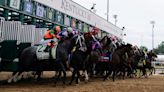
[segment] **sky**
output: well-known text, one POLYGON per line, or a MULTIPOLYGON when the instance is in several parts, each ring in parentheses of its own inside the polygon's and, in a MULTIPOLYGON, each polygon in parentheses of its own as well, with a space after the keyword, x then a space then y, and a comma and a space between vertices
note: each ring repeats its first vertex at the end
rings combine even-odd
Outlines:
MULTIPOLYGON (((157 48, 159 44, 163 41, 164 41, 164 11, 163 13, 164 5, 164 0, 109 0, 109 21, 114 24, 114 20, 113 15, 117 15, 117 21, 118 19, 117 26, 121 28, 124 26, 125 28, 124 33, 127 35, 123 37, 123 40, 127 43, 131 43, 134 45, 141 46, 145 46, 149 49, 152 49, 152 23, 151 25, 150 21, 155 21, 154 30, 154 47, 157 48)), ((107 19, 106 13, 107 11, 107 0, 71 0, 87 8, 88 9, 90 9, 94 2, 96 4, 95 9, 97 10, 96 13, 97 14, 106 19, 107 19)))

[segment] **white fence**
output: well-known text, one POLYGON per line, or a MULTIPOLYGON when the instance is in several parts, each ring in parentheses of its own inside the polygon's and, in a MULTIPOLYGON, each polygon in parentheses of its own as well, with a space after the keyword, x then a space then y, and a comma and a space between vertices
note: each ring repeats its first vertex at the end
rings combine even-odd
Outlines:
POLYGON ((152 64, 152 65, 155 69, 156 74, 162 73, 163 75, 164 71, 164 62, 153 61, 152 64))

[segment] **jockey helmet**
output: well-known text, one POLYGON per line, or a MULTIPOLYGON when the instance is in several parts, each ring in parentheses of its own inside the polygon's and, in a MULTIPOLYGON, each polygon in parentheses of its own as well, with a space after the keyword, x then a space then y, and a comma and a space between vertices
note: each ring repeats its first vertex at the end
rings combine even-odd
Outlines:
POLYGON ((70 27, 68 27, 67 30, 69 33, 72 33, 73 29, 70 27))
POLYGON ((55 29, 57 33, 61 32, 61 30, 60 26, 56 26, 55 29))

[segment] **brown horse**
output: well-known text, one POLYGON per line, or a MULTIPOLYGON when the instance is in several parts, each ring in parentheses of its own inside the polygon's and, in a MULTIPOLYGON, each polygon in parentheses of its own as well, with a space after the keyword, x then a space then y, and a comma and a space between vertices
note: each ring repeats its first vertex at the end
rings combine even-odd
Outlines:
POLYGON ((121 70, 124 65, 125 59, 121 56, 124 56, 126 52, 130 52, 132 49, 132 45, 130 44, 126 44, 128 45, 123 45, 115 51, 112 55, 112 59, 110 63, 109 64, 110 66, 109 71, 104 78, 105 81, 111 73, 112 71, 113 73, 112 78, 114 82, 115 80, 115 76, 117 72, 121 70))

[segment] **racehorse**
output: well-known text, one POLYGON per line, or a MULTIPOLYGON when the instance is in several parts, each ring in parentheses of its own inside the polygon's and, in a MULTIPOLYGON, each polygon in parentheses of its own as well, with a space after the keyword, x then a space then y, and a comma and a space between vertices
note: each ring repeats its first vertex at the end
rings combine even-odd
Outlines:
POLYGON ((65 84, 66 78, 66 71, 64 65, 68 59, 69 55, 69 54, 73 48, 76 42, 77 38, 75 37, 69 37, 69 38, 60 43, 58 43, 56 50, 56 59, 48 58, 50 59, 44 60, 38 60, 36 56, 36 53, 38 46, 32 46, 25 49, 23 51, 20 56, 19 61, 19 67, 18 71, 13 73, 13 76, 7 81, 10 82, 19 77, 22 73, 22 72, 27 71, 36 71, 38 75, 38 80, 40 77, 40 75, 42 71, 48 70, 55 71, 59 71, 59 76, 58 74, 56 81, 55 79, 55 84, 56 84, 58 80, 61 75, 61 71, 62 71, 64 75, 63 78, 63 84, 65 84), (18 76, 17 74, 18 72, 18 76))
POLYGON ((111 73, 112 72, 113 72, 112 77, 113 81, 115 81, 115 76, 117 72, 121 70, 125 61, 125 59, 121 56, 124 56, 126 52, 130 52, 132 49, 132 45, 130 44, 126 44, 128 45, 122 45, 121 47, 114 51, 114 53, 112 55, 112 59, 109 64, 110 65, 109 72, 105 75, 104 80, 106 80, 111 73))
POLYGON ((139 49, 136 49, 135 53, 134 54, 131 58, 131 63, 132 61, 131 65, 133 70, 133 74, 134 72, 137 77, 137 69, 141 70, 140 71, 139 75, 140 74, 141 74, 142 71, 142 75, 138 77, 144 76, 147 77, 146 70, 147 68, 150 72, 150 74, 154 73, 152 72, 156 70, 154 69, 156 68, 152 67, 151 62, 153 59, 157 57, 156 54, 152 53, 149 52, 146 57, 145 54, 145 53, 139 49))
POLYGON ((148 69, 150 73, 149 75, 152 75, 154 70, 155 73, 155 69, 152 65, 151 63, 156 57, 157 59, 157 55, 151 51, 147 53, 147 57, 145 59, 145 64, 143 64, 143 68, 142 72, 143 70, 143 75, 146 75, 147 78, 146 72, 147 74, 146 69, 148 69))
POLYGON ((97 63, 95 67, 96 75, 101 74, 99 75, 103 75, 103 73, 107 72, 109 67, 110 58, 112 58, 108 55, 110 54, 114 51, 112 51, 114 47, 115 48, 114 44, 112 42, 111 38, 107 36, 103 36, 105 37, 101 39, 103 40, 100 40, 100 43, 102 48, 101 49, 101 53, 99 62, 97 63), (104 58, 108 58, 109 59, 104 59, 104 58))
POLYGON ((70 82, 69 85, 71 85, 75 78, 76 75, 76 84, 80 83, 79 82, 78 79, 79 81, 80 74, 80 70, 83 70, 85 73, 86 80, 88 80, 88 76, 86 70, 86 63, 87 59, 86 61, 88 53, 87 52, 87 47, 85 41, 85 39, 83 35, 78 35, 77 38, 77 40, 75 44, 74 50, 72 52, 70 60, 70 67, 74 68, 73 69, 72 77, 70 82))
POLYGON ((88 55, 86 65, 88 75, 89 73, 91 78, 92 77, 94 73, 94 71, 96 64, 100 61, 102 50, 101 45, 98 39, 97 39, 92 35, 84 34, 85 40, 87 47, 87 52, 86 52, 88 55))

